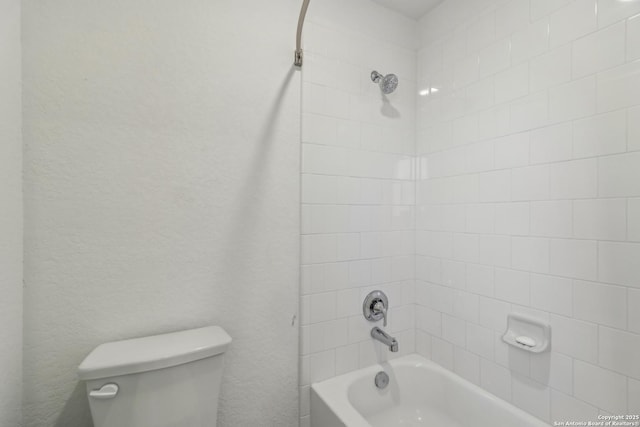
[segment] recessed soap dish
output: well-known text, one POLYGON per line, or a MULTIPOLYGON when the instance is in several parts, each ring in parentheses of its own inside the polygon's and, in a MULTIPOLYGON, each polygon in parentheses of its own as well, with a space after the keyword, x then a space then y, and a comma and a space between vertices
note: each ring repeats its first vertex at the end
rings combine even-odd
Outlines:
POLYGON ((507 330, 502 338, 506 343, 526 351, 536 353, 540 353, 545 351, 549 348, 551 335, 550 325, 536 318, 521 314, 512 313, 508 315, 508 323, 507 330))

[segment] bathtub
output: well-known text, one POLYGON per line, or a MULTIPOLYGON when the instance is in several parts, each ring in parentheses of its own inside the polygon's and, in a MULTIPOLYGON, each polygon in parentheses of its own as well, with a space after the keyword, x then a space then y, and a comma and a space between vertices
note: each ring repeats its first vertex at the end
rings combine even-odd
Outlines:
POLYGON ((386 363, 366 368, 318 383, 311 386, 311 427, 392 427, 396 426, 497 427, 540 427, 549 425, 419 355, 410 355, 386 363), (383 370, 389 375, 390 381, 386 389, 378 389, 374 384, 375 374, 383 370))

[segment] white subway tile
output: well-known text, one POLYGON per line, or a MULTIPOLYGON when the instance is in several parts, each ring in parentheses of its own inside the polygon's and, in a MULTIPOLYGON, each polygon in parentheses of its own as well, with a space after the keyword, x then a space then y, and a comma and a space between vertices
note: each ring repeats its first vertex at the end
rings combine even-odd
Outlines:
POLYGON ((309 355, 309 379, 310 383, 318 382, 335 376, 335 351, 333 350, 317 353, 309 355))
POLYGON ((499 169, 508 168, 527 166, 529 163, 529 133, 524 132, 500 138, 495 141, 495 167, 499 169))
POLYGON ((634 15, 640 13, 640 5, 636 2, 628 2, 617 0, 598 0, 598 23, 601 28, 634 15))
POLYGON ((550 18, 550 38, 551 46, 558 46, 576 39, 597 29, 596 0, 575 0, 552 14, 550 18))
POLYGON ((454 120, 453 125, 453 144, 457 145, 461 145, 476 141, 478 138, 478 119, 476 115, 468 115, 454 120))
POLYGON ((506 102, 522 97, 528 94, 529 90, 529 69, 528 64, 522 64, 522 65, 511 68, 495 75, 495 98, 496 104, 500 104, 506 102))
POLYGON ((464 232, 466 227, 466 214, 464 205, 456 204, 458 205, 446 205, 442 206, 442 226, 441 231, 464 232))
POLYGON ((606 368, 636 379, 640 379, 640 364, 638 364, 638 354, 640 354, 640 335, 609 328, 601 326, 599 332, 599 365, 606 368))
POLYGON ((628 289, 628 298, 627 302, 628 308, 628 330, 635 333, 640 334, 640 290, 632 289, 628 289))
POLYGON ((640 196, 640 166, 640 151, 608 157, 603 157, 598 160, 598 195, 601 197, 627 197, 640 196))
POLYGON ((308 346, 309 352, 314 353, 324 351, 346 345, 348 341, 348 323, 347 319, 340 319, 332 321, 312 324, 307 328, 308 336, 308 346))
POLYGON ((560 423, 569 420, 580 420, 596 422, 599 414, 597 407, 588 404, 580 400, 571 397, 572 391, 563 393, 562 393, 553 389, 551 391, 551 421, 560 423))
POLYGON ((505 332, 507 325, 507 315, 511 312, 512 308, 510 303, 491 298, 483 297, 479 297, 479 321, 480 325, 498 332, 505 332))
POLYGON ((528 306, 530 302, 530 274, 528 273, 514 270, 496 269, 495 272, 495 294, 496 298, 510 302, 523 305, 528 306))
POLYGON ((533 274, 531 277, 531 306, 545 311, 568 316, 572 316, 573 298, 572 280, 548 275, 533 274))
POLYGON ((371 261, 372 263, 372 277, 374 283, 384 283, 392 281, 392 261, 388 258, 379 258, 371 261))
POLYGON ((453 354, 453 346, 451 343, 436 337, 432 337, 431 344, 431 357, 433 361, 438 364, 447 369, 452 370, 454 369, 453 354))
POLYGON ((548 199, 550 191, 549 184, 550 175, 548 165, 542 165, 531 167, 512 169, 512 186, 511 193, 513 201, 542 200, 548 199))
POLYGON ((333 118, 315 114, 308 114, 304 113, 302 117, 302 143, 311 143, 327 145, 335 145, 337 127, 337 120, 333 118))
POLYGON ((580 121, 574 122, 573 153, 574 158, 591 157, 626 152, 626 146, 627 129, 626 120, 626 112, 622 110, 591 117, 580 121))
POLYGON ((472 54, 456 62, 453 68, 453 80, 456 88, 462 88, 478 80, 479 76, 479 60, 477 54, 472 54))
POLYGON ((495 38, 495 13, 487 13, 480 16, 469 25, 466 32, 467 53, 473 53, 491 43, 495 38))
POLYGON ((581 321, 562 316, 550 314, 550 323, 552 330, 552 346, 553 350, 573 357, 577 359, 584 360, 593 363, 597 363, 598 347, 598 327, 594 324, 581 321))
POLYGON ((490 78, 486 78, 466 87, 466 109, 468 113, 472 113, 492 107, 494 103, 494 81, 490 78))
POLYGON ((598 279, 602 282, 612 283, 640 288, 640 264, 638 261, 640 258, 640 244, 636 243, 625 243, 607 242, 603 241, 599 242, 598 279))
POLYGON ((468 291, 476 294, 488 296, 493 296, 494 292, 494 274, 493 267, 475 264, 468 264, 466 268, 466 287, 468 291))
POLYGON ((598 74, 597 95, 597 104, 599 112, 604 112, 626 107, 631 107, 640 104, 640 60, 639 60, 602 72, 598 74))
POLYGON ((442 285, 455 288, 461 289, 465 288, 466 277, 465 264, 462 262, 457 262, 446 260, 442 260, 442 285))
POLYGON ((542 90, 520 98, 509 105, 510 113, 509 128, 511 132, 515 133, 537 128, 547 124, 549 115, 548 116, 549 107, 547 90, 542 90))
POLYGON ((428 359, 431 359, 431 336, 417 329, 416 334, 416 353, 420 354, 428 359))
POLYGON ((473 353, 488 359, 493 359, 494 355, 493 342, 493 332, 489 329, 470 323, 466 323, 467 349, 473 353))
POLYGON ((574 298, 573 303, 574 317, 578 319, 618 328, 625 329, 627 322, 627 292, 625 288, 611 285, 606 285, 590 282, 578 281, 574 281, 574 298))
POLYGON ((590 200, 575 200, 573 203, 573 235, 578 238, 604 240, 625 240, 627 233, 627 203, 625 199, 594 199, 590 200))
POLYGON ((550 197, 553 199, 569 199, 592 198, 597 196, 598 163, 596 159, 585 159, 558 163, 550 165, 550 197))
POLYGON ((512 240, 512 267, 515 269, 539 273, 547 273, 549 270, 549 242, 547 239, 520 237, 514 237, 512 240))
POLYGON ((338 291, 337 295, 336 316, 339 318, 353 316, 359 314, 361 302, 360 297, 360 293, 358 289, 348 289, 346 290, 338 291))
POLYGON ((545 421, 549 421, 550 417, 550 388, 521 375, 514 375, 512 378, 512 401, 515 406, 519 407, 545 421))
POLYGON ((627 414, 640 414, 640 382, 630 378, 628 380, 628 407, 627 414))
MULTIPOLYGON (((552 123, 576 119, 592 115, 596 112, 596 100, 601 101, 596 95, 596 80, 595 75, 581 79, 563 85, 551 88, 549 91, 549 118, 552 123)), ((602 87, 599 84, 598 88, 602 87)), ((600 89, 597 93, 600 94, 600 89)))
POLYGON ((467 321, 475 323, 478 323, 479 313, 479 296, 475 294, 463 291, 454 291, 453 312, 454 316, 467 321))
POLYGON ((575 397, 605 410, 614 414, 622 414, 626 413, 627 405, 627 383, 626 378, 621 375, 581 361, 577 360, 574 363, 574 393, 575 397))
POLYGON ((536 20, 542 17, 547 16, 551 14, 565 5, 572 0, 536 0, 531 2, 530 8, 531 16, 531 20, 536 20))
POLYGON ((495 231, 497 234, 501 234, 525 236, 529 234, 530 228, 530 204, 527 202, 516 202, 514 203, 501 203, 495 205, 495 231))
POLYGON ((549 23, 548 18, 544 18, 525 26, 524 29, 520 29, 511 36, 511 57, 514 65, 543 53, 548 49, 549 41, 549 23))
POLYGON ((597 257, 598 249, 595 241, 575 240, 552 239, 550 249, 551 256, 550 269, 551 274, 567 277, 589 280, 595 280, 597 271, 597 257))
POLYGON ((511 198, 511 173, 510 169, 479 174, 479 200, 482 202, 490 202, 509 201, 511 198))
POLYGON ((369 339, 358 344, 359 350, 359 368, 364 368, 378 363, 379 357, 378 355, 387 350, 382 343, 369 339))
POLYGON ((566 45, 557 48, 543 55, 533 58, 530 65, 531 69, 530 74, 530 88, 533 92, 545 89, 565 83, 571 80, 571 45, 566 45))
POLYGON ((531 377, 537 382, 548 385, 553 388, 561 391, 565 393, 573 393, 573 359, 569 357, 555 352, 551 351, 539 357, 532 357, 530 367, 531 377))
POLYGON ((309 321, 311 324, 321 322, 323 322, 335 319, 336 315, 336 292, 327 292, 320 294, 314 294, 310 296, 309 305, 309 321))
POLYGON ((361 130, 360 123, 347 120, 337 120, 335 144, 339 146, 347 148, 359 148, 361 141, 361 130))
POLYGON ((573 130, 571 123, 565 123, 535 130, 531 132, 531 163, 533 164, 554 162, 572 159, 572 152, 573 130))
POLYGON ((353 261, 349 263, 349 286, 351 287, 364 286, 370 284, 372 279, 371 272, 371 262, 368 260, 359 260, 357 261, 353 261))
POLYGON ((510 401, 511 399, 511 374, 509 370, 503 367, 483 358, 481 361, 481 386, 491 393, 505 400, 510 401))
POLYGON ((502 39, 483 49, 479 53, 479 72, 480 78, 485 78, 510 67, 510 43, 509 39, 502 39))
POLYGON ((475 384, 480 384, 480 358, 476 355, 459 347, 454 347, 454 371, 463 378, 475 384))
POLYGON ((494 156, 493 141, 483 141, 481 142, 474 143, 465 147, 465 156, 466 172, 479 172, 491 170, 494 166, 494 156))
POLYGON ((464 347, 466 344, 466 324, 464 320, 456 317, 444 314, 442 316, 442 338, 447 341, 457 346, 464 347))
POLYGON ((628 138, 627 142, 629 151, 636 151, 640 150, 640 106, 636 107, 628 110, 627 126, 628 126, 627 138, 628 138))
POLYGON ((337 247, 336 252, 337 261, 344 261, 357 259, 360 255, 360 236, 356 233, 345 233, 337 235, 336 242, 337 247))
POLYGON ((509 133, 510 129, 510 110, 509 105, 501 105, 478 113, 478 138, 491 138, 509 133))
POLYGON ((418 305, 416 308, 416 326, 417 328, 437 337, 442 337, 442 313, 432 309, 418 305))
POLYGON ((626 57, 627 61, 631 61, 636 59, 640 59, 640 15, 628 19, 627 24, 627 44, 626 57))
POLYGON ((577 40, 573 43, 572 56, 572 68, 573 79, 578 78, 622 64, 625 60, 625 50, 626 28, 624 21, 606 28, 577 40))
POLYGON ((453 237, 451 233, 445 232, 436 232, 424 231, 418 239, 419 246, 418 244, 417 250, 419 254, 439 258, 452 258, 453 252, 453 237))
MULTIPOLYGON (((429 281, 433 283, 440 284, 442 276, 441 267, 441 263, 440 259, 420 256, 417 256, 416 259, 417 280, 429 281)), ((374 270, 374 277, 377 277, 374 270)))
POLYGON ((511 262, 511 240, 509 236, 486 235, 480 236, 480 264, 505 267, 509 267, 511 262))
POLYGON ((529 0, 512 0, 507 3, 501 5, 496 8, 496 37, 499 38, 507 36, 529 24, 530 10, 529 0))
POLYGON ((335 365, 336 375, 341 375, 358 369, 359 355, 359 348, 358 344, 351 344, 353 345, 343 346, 335 349, 335 354, 336 360, 335 365))
POLYGON ((562 201, 553 201, 531 202, 531 234, 536 236, 557 237, 572 237, 572 201, 562 201))
POLYGON ((453 313, 453 290, 446 287, 427 283, 423 286, 417 288, 416 291, 417 302, 428 307, 441 312, 451 314, 453 313))
POLYGON ((495 207, 491 204, 475 204, 466 206, 466 231, 473 233, 494 233, 495 211, 495 207))

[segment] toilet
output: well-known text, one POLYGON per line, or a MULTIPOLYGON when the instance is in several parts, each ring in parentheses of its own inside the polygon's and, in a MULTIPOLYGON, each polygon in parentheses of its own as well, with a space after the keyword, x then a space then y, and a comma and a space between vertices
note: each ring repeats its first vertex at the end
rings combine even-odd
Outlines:
POLYGON ((85 381, 94 427, 216 427, 218 399, 223 368, 223 356, 232 339, 221 327, 211 326, 202 328, 103 344, 94 349, 84 360, 78 369, 80 379, 85 381))

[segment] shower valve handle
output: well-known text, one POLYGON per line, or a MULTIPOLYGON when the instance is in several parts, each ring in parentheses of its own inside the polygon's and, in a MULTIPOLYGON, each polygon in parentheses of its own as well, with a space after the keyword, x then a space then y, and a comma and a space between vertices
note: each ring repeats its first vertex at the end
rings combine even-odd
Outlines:
POLYGON ((379 300, 374 305, 372 311, 375 314, 382 313, 383 319, 383 326, 386 327, 387 325, 387 310, 385 306, 384 305, 383 301, 379 300))
POLYGON ((381 291, 377 290, 369 293, 366 297, 363 304, 363 314, 366 319, 373 322, 383 319, 383 326, 387 327, 387 317, 389 304, 387 296, 381 291))

